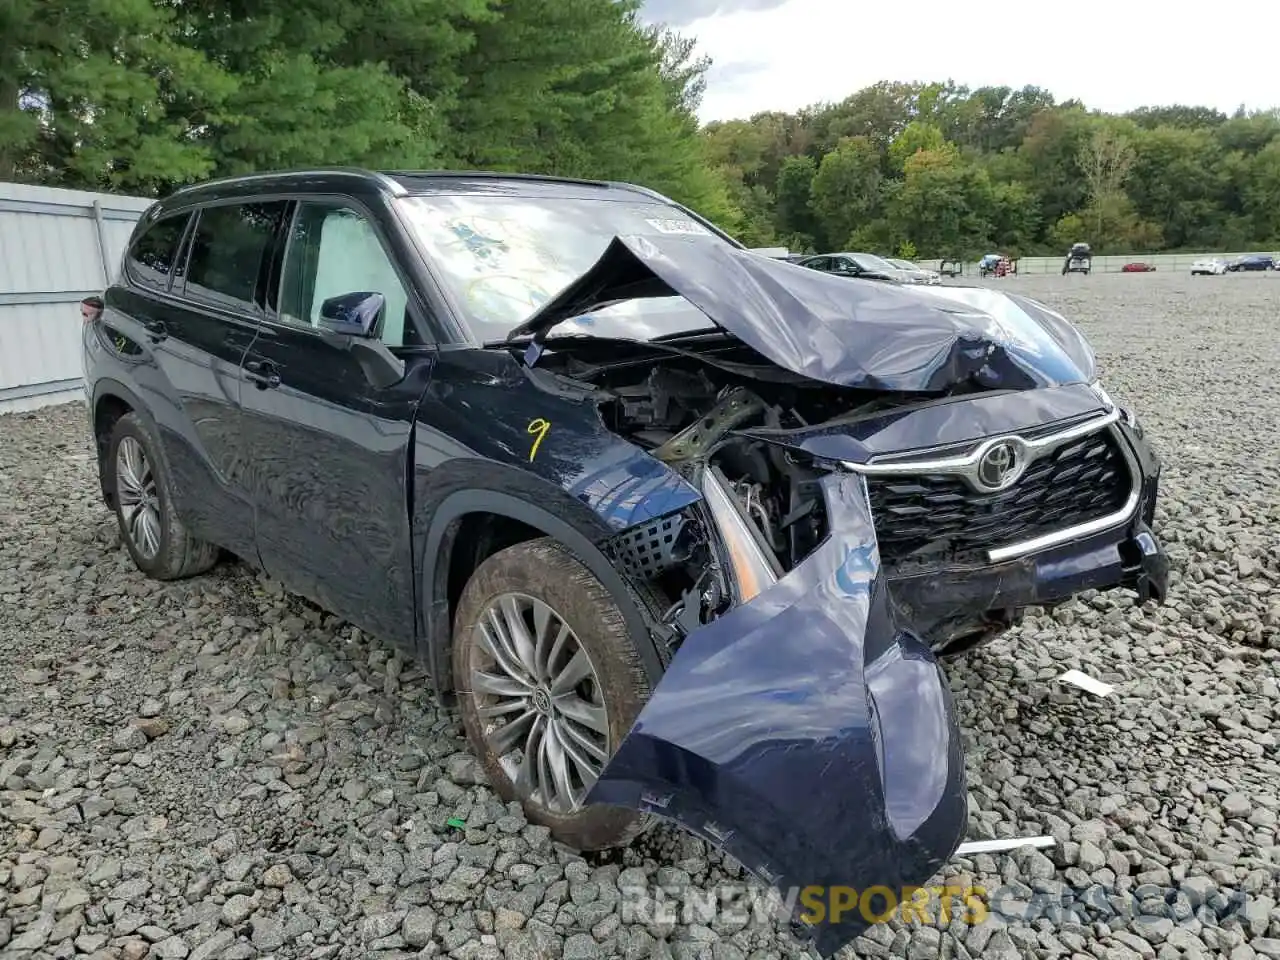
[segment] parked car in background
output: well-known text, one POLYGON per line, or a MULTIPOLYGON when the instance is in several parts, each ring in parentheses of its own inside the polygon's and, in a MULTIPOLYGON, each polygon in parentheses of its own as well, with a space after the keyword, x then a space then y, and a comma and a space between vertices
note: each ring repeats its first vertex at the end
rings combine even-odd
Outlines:
MULTIPOLYGON (((957 849, 969 820, 962 740, 940 661, 1006 631, 1027 607, 1050 608, 1082 591, 1132 587, 1140 600, 1164 598, 1169 563, 1152 527, 1161 466, 1135 416, 1102 388, 1092 347, 1072 323, 1035 300, 984 288, 861 283, 753 254, 689 210, 644 187, 533 176, 320 170, 219 180, 178 190, 152 206, 133 228, 119 276, 82 324, 85 388, 102 492, 136 568, 161 581, 200 574, 228 551, 365 631, 399 645, 420 661, 442 703, 454 705, 495 792, 581 851, 626 844, 661 816, 724 850, 764 883, 830 890, 924 887, 957 849)), ((794 919, 827 957, 870 924, 868 911, 832 910, 815 920, 805 897, 794 919)))
POLYGON ((951 278, 963 275, 963 261, 956 259, 942 259, 939 263, 939 273, 944 276, 951 278))
POLYGON ((1212 257, 1198 259, 1192 263, 1190 271, 1192 276, 1205 275, 1224 275, 1228 270, 1228 262, 1222 258, 1212 257))
POLYGON ((1229 272, 1243 272, 1262 271, 1274 269, 1276 264, 1275 258, 1269 254, 1252 254, 1239 257, 1226 266, 1229 272))
POLYGON ((1157 268, 1154 264, 1146 262, 1130 262, 1125 264, 1121 268, 1121 272, 1128 273, 1136 273, 1155 272, 1157 268))
POLYGON ((1000 278, 1009 275, 1016 275, 1017 271, 1016 262, 1003 254, 991 253, 984 256, 979 262, 979 277, 995 276, 1000 278))
POLYGON ((1090 245, 1083 242, 1077 242, 1072 245, 1064 260, 1062 271, 1063 275, 1074 272, 1079 272, 1087 275, 1091 274, 1092 256, 1090 245))
POLYGON ((907 284, 914 282, 911 276, 881 258, 871 254, 846 252, 811 256, 799 261, 800 265, 809 269, 842 277, 876 280, 907 284))
POLYGON ((900 270, 911 278, 911 282, 927 284, 941 284, 941 275, 939 271, 926 269, 904 259, 886 257, 882 258, 890 265, 900 270))

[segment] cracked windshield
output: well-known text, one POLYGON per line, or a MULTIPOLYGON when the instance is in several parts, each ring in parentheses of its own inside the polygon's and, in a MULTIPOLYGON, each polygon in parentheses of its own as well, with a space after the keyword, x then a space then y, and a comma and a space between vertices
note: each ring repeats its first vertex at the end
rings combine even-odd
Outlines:
MULTIPOLYGON (((464 313, 476 337, 484 343, 502 339, 549 300, 592 267, 616 235, 638 236, 678 235, 699 237, 709 242, 724 242, 683 211, 665 204, 576 198, 433 196, 403 198, 400 207, 425 252, 439 268, 455 302, 464 313)), ((555 327, 556 337, 575 333, 642 339, 712 327, 711 321, 681 297, 674 297, 624 302, 588 313, 555 327)))

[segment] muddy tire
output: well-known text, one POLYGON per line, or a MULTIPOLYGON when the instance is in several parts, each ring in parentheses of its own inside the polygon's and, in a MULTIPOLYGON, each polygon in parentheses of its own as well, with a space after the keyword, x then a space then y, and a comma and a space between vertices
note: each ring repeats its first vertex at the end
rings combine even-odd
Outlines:
POLYGON ((135 413, 128 413, 116 422, 102 467, 107 487, 112 493, 121 539, 135 564, 145 575, 158 580, 175 580, 207 572, 217 561, 221 552, 218 547, 193 537, 186 529, 175 510, 170 479, 158 436, 150 423, 135 413))
POLYGON ((581 805, 581 798, 632 726, 657 680, 648 677, 619 607, 607 589, 567 549, 551 539, 537 539, 506 548, 480 563, 464 589, 455 616, 452 649, 453 680, 465 732, 494 789, 505 801, 520 800, 529 821, 549 827, 555 840, 582 851, 624 846, 649 827, 652 817, 618 807, 581 805))

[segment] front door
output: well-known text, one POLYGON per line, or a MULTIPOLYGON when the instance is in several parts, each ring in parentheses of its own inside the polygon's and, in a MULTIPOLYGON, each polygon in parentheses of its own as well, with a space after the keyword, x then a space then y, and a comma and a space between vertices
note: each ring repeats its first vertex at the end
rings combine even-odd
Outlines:
POLYGON ((255 503, 255 533, 258 551, 266 570, 293 590, 378 635, 409 645, 414 637, 414 585, 406 482, 414 417, 434 360, 423 344, 407 289, 368 212, 344 200, 299 200, 285 235, 279 274, 265 323, 245 359, 242 399, 247 481, 255 503), (324 300, 356 292, 383 294, 386 302, 379 338, 405 361, 405 377, 390 386, 374 386, 354 355, 332 337, 322 337, 317 325, 324 300))

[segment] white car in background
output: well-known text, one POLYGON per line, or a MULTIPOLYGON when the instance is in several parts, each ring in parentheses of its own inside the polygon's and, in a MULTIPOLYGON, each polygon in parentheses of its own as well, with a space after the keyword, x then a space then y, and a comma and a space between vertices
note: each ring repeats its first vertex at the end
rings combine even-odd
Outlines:
POLYGON ((941 284, 941 276, 940 272, 923 268, 909 261, 898 258, 882 258, 891 265, 906 274, 911 278, 909 282, 929 284, 941 284))
POLYGON ((1190 272, 1192 276, 1201 275, 1222 275, 1226 273, 1228 266, 1226 260, 1219 258, 1201 258, 1192 263, 1190 272))

